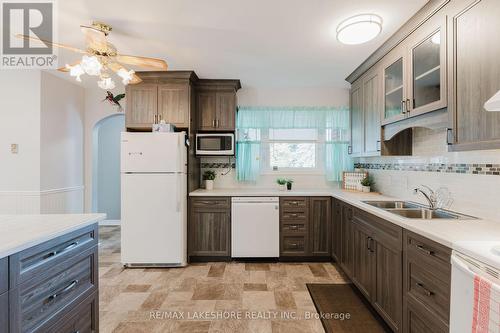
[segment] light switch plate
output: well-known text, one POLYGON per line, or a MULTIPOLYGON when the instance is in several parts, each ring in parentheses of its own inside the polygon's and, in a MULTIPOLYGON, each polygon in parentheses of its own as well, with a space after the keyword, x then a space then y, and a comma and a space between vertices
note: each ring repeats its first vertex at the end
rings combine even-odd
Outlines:
POLYGON ((11 153, 14 154, 18 154, 18 144, 11 144, 11 153))

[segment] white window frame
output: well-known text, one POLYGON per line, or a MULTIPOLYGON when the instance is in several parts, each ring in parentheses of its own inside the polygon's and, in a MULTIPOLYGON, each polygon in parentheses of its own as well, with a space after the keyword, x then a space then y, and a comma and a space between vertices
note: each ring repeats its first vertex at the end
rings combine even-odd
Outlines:
POLYGON ((324 160, 325 156, 324 152, 325 134, 325 129, 317 129, 317 140, 270 140, 268 128, 260 131, 261 139, 261 151, 260 155, 262 159, 261 168, 261 175, 288 175, 292 174, 309 175, 323 175, 325 172, 325 165, 324 160), (278 170, 274 170, 270 165, 270 143, 314 143, 316 147, 315 156, 316 160, 315 163, 316 167, 312 168, 278 168, 278 170))

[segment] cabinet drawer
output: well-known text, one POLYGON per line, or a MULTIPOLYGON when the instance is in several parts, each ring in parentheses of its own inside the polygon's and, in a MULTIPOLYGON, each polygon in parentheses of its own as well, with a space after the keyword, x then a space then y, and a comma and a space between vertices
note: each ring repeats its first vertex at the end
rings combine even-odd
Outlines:
POLYGON ((282 233, 303 233, 307 231, 307 224, 305 221, 299 222, 290 222, 286 221, 288 222, 282 223, 281 229, 282 233))
POLYGON ((425 305, 429 309, 444 320, 445 322, 449 322, 450 300, 450 286, 449 281, 443 281, 435 277, 432 273, 427 271, 419 265, 413 262, 408 262, 408 283, 406 292, 425 305))
POLYGON ((431 332, 436 333, 448 333, 449 331, 448 325, 440 320, 436 317, 422 304, 410 296, 408 296, 406 304, 405 321, 405 328, 404 332, 409 333, 427 333, 431 332))
POLYGON ((98 241, 97 228, 97 224, 95 224, 54 239, 33 247, 10 256, 10 260, 9 264, 10 268, 10 284, 12 288, 32 278, 73 257, 77 254, 96 245, 98 241))
POLYGON ((417 263, 422 267, 431 272, 443 281, 448 281, 449 284, 451 272, 451 264, 450 262, 451 250, 446 247, 419 235, 406 231, 405 242, 405 247, 407 255, 407 260, 413 262, 417 263))
POLYGON ((223 209, 231 207, 230 206, 230 198, 226 197, 206 197, 202 198, 192 198, 192 204, 194 208, 210 208, 214 209, 219 208, 223 209))
POLYGON ((281 206, 283 210, 295 209, 300 208, 307 208, 308 204, 307 205, 308 201, 307 198, 301 197, 290 197, 288 198, 281 198, 280 203, 281 206))
POLYGON ((49 332, 68 333, 92 333, 98 331, 98 294, 95 292, 81 303, 71 310, 60 320, 56 324, 52 326, 49 332))
POLYGON ((47 325, 51 325, 64 313, 90 294, 97 290, 97 246, 78 254, 74 258, 45 271, 34 278, 9 291, 11 307, 11 331, 31 332, 47 325))
POLYGON ((307 250, 307 235, 282 235, 282 254, 295 255, 305 255, 307 250))
POLYGON ((1 294, 7 291, 9 286, 8 275, 8 258, 6 257, 1 259, 0 260, 0 294, 1 294))
POLYGON ((307 211, 304 210, 300 211, 283 211, 281 215, 282 220, 299 221, 299 220, 303 221, 307 220, 308 216, 307 211))

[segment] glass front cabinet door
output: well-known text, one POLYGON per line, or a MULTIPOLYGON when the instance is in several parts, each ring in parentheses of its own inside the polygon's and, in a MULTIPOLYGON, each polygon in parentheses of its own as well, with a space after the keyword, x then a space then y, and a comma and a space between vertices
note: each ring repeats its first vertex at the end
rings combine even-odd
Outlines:
POLYGON ((384 107, 383 111, 382 124, 388 124, 405 118, 406 111, 405 104, 406 96, 405 92, 406 88, 405 79, 405 58, 404 53, 395 52, 384 65, 384 76, 383 89, 384 107))
POLYGON ((446 20, 441 19, 427 22, 409 41, 409 67, 410 79, 408 83, 408 98, 406 102, 406 108, 407 116, 411 117, 447 107, 446 80, 446 20))

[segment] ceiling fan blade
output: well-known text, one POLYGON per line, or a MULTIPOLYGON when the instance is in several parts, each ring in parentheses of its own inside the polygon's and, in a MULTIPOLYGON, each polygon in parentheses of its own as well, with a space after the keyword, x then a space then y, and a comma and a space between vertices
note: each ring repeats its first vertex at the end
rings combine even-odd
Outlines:
POLYGON ((163 71, 167 70, 168 66, 164 60, 155 58, 144 57, 127 55, 122 55, 120 54, 116 56, 116 60, 121 63, 136 66, 149 68, 159 70, 163 70, 163 71))
POLYGON ((52 46, 57 47, 62 49, 66 49, 77 53, 86 54, 87 52, 83 50, 70 46, 42 39, 25 35, 20 34, 16 34, 16 37, 24 39, 37 41, 52 45, 52 46))
MULTIPOLYGON (((116 73, 121 69, 127 70, 125 67, 120 64, 111 62, 106 64, 106 66, 114 72, 116 73)), ((142 80, 139 76, 134 73, 133 75, 132 73, 132 80, 128 83, 131 84, 137 84, 141 82, 142 82, 142 80)))
MULTIPOLYGON (((65 66, 63 67, 61 67, 57 69, 59 71, 64 72, 68 72, 71 70, 65 66)), ((77 61, 69 65, 71 67, 72 67, 81 63, 80 59, 79 61, 77 61)))

